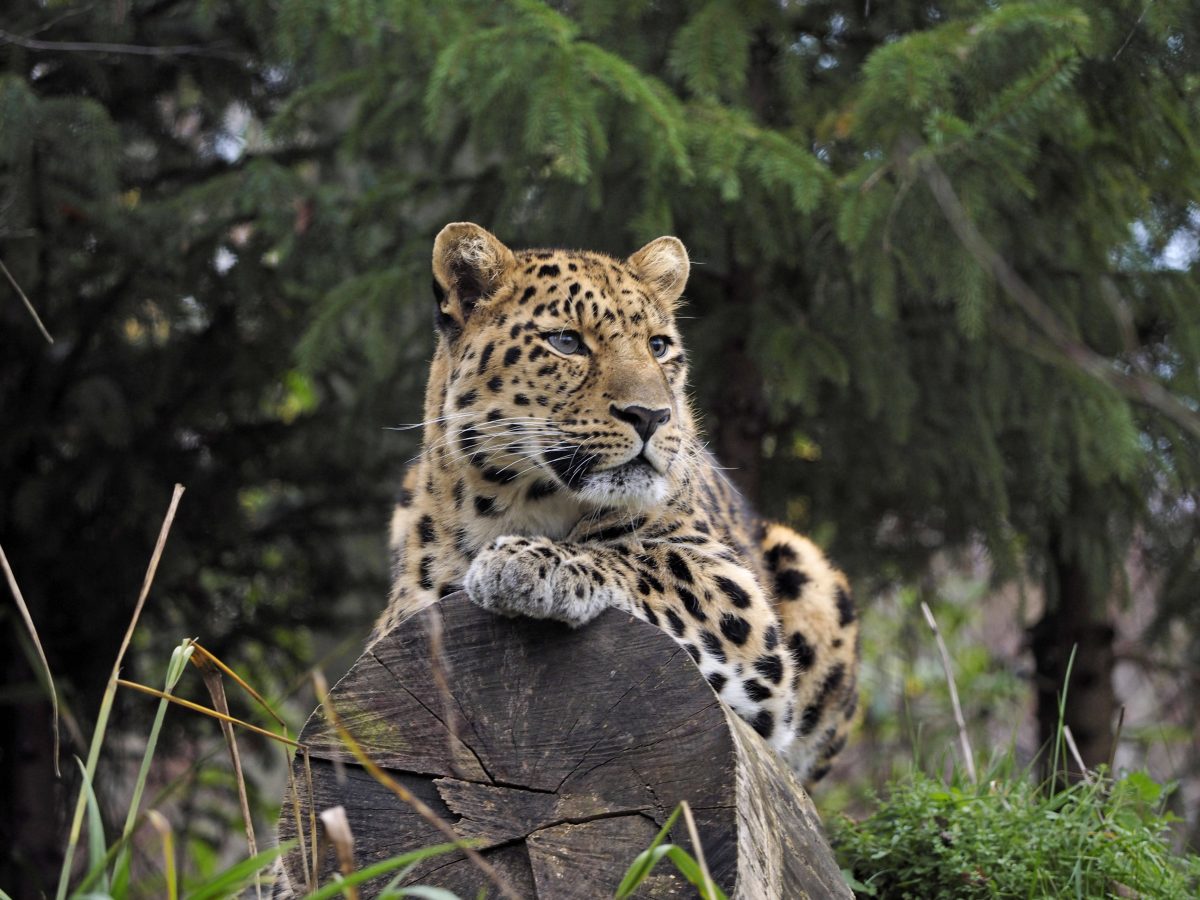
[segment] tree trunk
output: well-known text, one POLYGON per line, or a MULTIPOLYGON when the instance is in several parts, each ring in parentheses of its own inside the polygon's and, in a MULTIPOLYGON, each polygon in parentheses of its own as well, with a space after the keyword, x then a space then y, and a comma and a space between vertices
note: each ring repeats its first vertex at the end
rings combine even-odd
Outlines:
MULTIPOLYGON (((1113 646, 1114 628, 1105 609, 1104 598, 1094 596, 1085 571, 1078 561, 1064 552, 1061 540, 1051 540, 1050 557, 1046 578, 1046 612, 1032 630, 1032 644, 1036 666, 1037 710, 1040 737, 1043 745, 1052 746, 1057 734, 1060 696, 1066 690, 1064 724, 1069 726, 1084 762, 1088 768, 1110 761, 1113 745, 1113 725, 1117 706, 1112 679, 1115 660, 1113 646), (1066 681, 1070 662, 1070 679, 1066 681)), ((1073 777, 1080 775, 1078 764, 1068 757, 1067 764, 1073 777)))
MULTIPOLYGON (((683 650, 656 628, 612 610, 581 630, 526 618, 504 619, 476 608, 459 593, 440 604, 444 650, 439 659, 419 618, 401 624, 361 657, 330 694, 347 728, 375 761, 475 845, 520 897, 565 900, 611 896, 631 861, 646 848, 679 801, 689 801, 712 876, 727 891, 745 898, 849 897, 810 800, 780 758, 745 724, 727 713, 683 650), (446 673, 447 691, 439 690, 439 670, 446 673)), ((344 805, 354 836, 354 863, 360 867, 446 838, 359 766, 317 711, 299 738, 311 749, 315 809, 344 805)), ((455 853, 424 861, 405 877, 404 884, 432 884, 471 898, 489 882, 463 854, 455 853)), ((695 897, 695 892, 665 859, 639 892, 638 897, 695 897)), ((290 885, 306 884, 298 849, 283 862, 290 885)), ((278 826, 281 841, 297 837, 295 817, 287 800, 278 826)), ((668 838, 694 852, 681 818, 668 838)), ((332 852, 321 857, 322 884, 334 867, 332 852)), ((302 790, 300 822, 308 823, 309 801, 302 790)), ((298 753, 293 770, 302 786, 305 764, 298 753)), ((387 881, 379 878, 363 893, 369 897, 387 881)))

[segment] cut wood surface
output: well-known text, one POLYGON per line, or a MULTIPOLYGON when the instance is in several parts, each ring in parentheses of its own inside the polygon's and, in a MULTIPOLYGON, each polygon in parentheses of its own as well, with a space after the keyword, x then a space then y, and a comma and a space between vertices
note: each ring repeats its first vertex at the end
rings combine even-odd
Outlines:
MULTIPOLYGON (((495 617, 456 593, 433 612, 442 616, 441 667, 449 692, 439 689, 438 667, 423 614, 399 625, 364 654, 330 692, 344 724, 372 758, 476 846, 521 897, 561 900, 611 897, 624 872, 681 800, 690 802, 712 877, 731 895, 747 899, 849 897, 810 800, 771 748, 719 703, 684 650, 658 629, 614 609, 578 631, 552 622, 495 617)), ((446 840, 444 836, 362 769, 317 710, 299 737, 310 749, 316 809, 344 805, 354 834, 357 867, 446 840)), ((465 856, 458 852, 422 862, 405 877, 403 884, 433 884, 473 899, 488 880, 465 856)), ((636 896, 649 898, 694 897, 696 892, 664 860, 636 896)), ((300 853, 293 851, 283 862, 292 885, 304 885, 300 853)), ((279 822, 280 841, 296 837, 289 802, 279 822)), ((692 850, 681 819, 668 839, 692 850)), ((335 867, 332 850, 322 856, 322 884, 335 867)), ((304 784, 302 757, 293 765, 299 784, 304 784)), ((387 878, 368 884, 364 897, 380 889, 387 878)))

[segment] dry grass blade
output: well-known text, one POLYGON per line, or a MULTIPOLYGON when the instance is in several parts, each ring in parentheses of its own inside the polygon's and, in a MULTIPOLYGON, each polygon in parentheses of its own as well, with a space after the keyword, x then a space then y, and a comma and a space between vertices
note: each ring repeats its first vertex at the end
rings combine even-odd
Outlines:
MULTIPOLYGON (((239 802, 246 834, 249 856, 253 857, 259 854, 239 750, 232 724, 221 718, 220 727, 229 751, 234 770, 239 802)), ((229 708, 221 676, 221 670, 210 661, 214 658, 206 652, 201 656, 193 655, 192 660, 200 671, 216 711, 229 717, 229 708)), ((258 900, 262 898, 261 877, 255 872, 255 893, 258 900)))
POLYGON ((965 763, 971 782, 976 784, 978 780, 972 749, 967 732, 966 725, 959 699, 948 650, 932 612, 928 605, 922 600, 921 607, 924 616, 935 637, 947 682, 965 763))
POLYGON ((167 819, 157 810, 152 809, 147 812, 148 820, 158 833, 162 841, 164 861, 164 875, 166 882, 168 900, 177 900, 178 894, 178 881, 175 856, 173 831, 167 819))
POLYGON ((1125 717, 1126 707, 1122 704, 1119 710, 1118 717, 1114 732, 1110 754, 1108 761, 1108 773, 1111 775, 1115 768, 1115 759, 1122 734, 1124 721, 1125 717))
POLYGON ((309 891, 316 887, 319 875, 319 857, 317 851, 317 838, 314 790, 310 755, 307 746, 301 748, 304 761, 306 788, 309 806, 310 845, 312 849, 311 862, 311 869, 306 872, 306 880, 309 884, 309 891))
POLYGON ((446 752, 452 771, 460 778, 463 774, 458 768, 459 723, 456 704, 450 689, 447 672, 448 666, 444 652, 443 621, 440 612, 436 606, 431 606, 423 612, 422 616, 428 637, 432 677, 443 705, 443 720, 446 724, 446 752))
POLYGON ((685 821, 696 860, 703 877, 705 896, 711 898, 717 898, 716 886, 707 864, 698 832, 690 806, 686 800, 679 802, 685 821))
MULTIPOLYGON (((208 664, 214 666, 230 678, 259 704, 282 728, 284 738, 289 737, 289 730, 286 722, 266 699, 236 672, 213 653, 198 643, 192 642, 197 654, 192 659, 203 672, 209 671, 208 664)), ((311 892, 315 888, 308 859, 308 845, 305 840, 301 819, 299 790, 293 773, 290 758, 286 766, 288 777, 288 792, 293 812, 307 891, 311 892)), ((311 776, 308 780, 308 797, 310 810, 313 806, 311 776)), ((310 835, 315 847, 316 827, 314 815, 311 823, 310 835)), ((239 772, 239 794, 243 793, 239 772)), ((227 706, 221 710, 228 714, 227 706)), ((307 751, 301 748, 305 754, 307 763, 307 751)), ((244 806, 243 815, 248 815, 244 806)))
POLYGON ((9 282, 20 297, 42 335, 46 339, 48 343, 53 344, 54 340, 46 328, 32 303, 26 295, 1 259, 0 262, 0 267, 9 282))
POLYGON ((205 663, 210 663, 232 679, 243 690, 247 693, 282 727, 287 731, 287 725, 285 721, 274 709, 265 698, 231 668, 216 656, 197 642, 193 642, 197 655, 192 659, 203 671, 205 663))
MULTIPOLYGON (((323 810, 319 815, 326 836, 333 846, 338 860, 339 868, 343 876, 350 876, 355 870, 353 851, 353 835, 344 807, 340 805, 323 810)), ((343 889, 344 895, 353 900, 358 900, 359 894, 357 885, 346 885, 343 889)))
POLYGON ((1064 739, 1073 758, 1077 765, 1082 776, 1085 781, 1092 781, 1092 776, 1081 755, 1069 725, 1064 724, 1062 729, 1064 739))
MULTIPOLYGON (((135 608, 119 649, 102 697, 100 710, 94 727, 85 770, 89 779, 94 779, 100 750, 104 740, 107 724, 116 690, 120 668, 147 598, 184 490, 182 485, 176 484, 147 569, 135 608)), ((56 900, 65 900, 75 851, 81 834, 86 804, 85 792, 81 791, 75 808, 56 892, 56 900)))
POLYGON ((297 741, 284 737, 235 717, 187 700, 146 685, 118 678, 115 683, 120 686, 131 689, 157 697, 219 720, 227 722, 289 746, 299 748, 303 746, 297 741))
MULTIPOLYGON (((311 893, 313 886, 310 875, 307 846, 304 838, 299 793, 290 759, 285 760, 288 782, 288 794, 291 804, 301 858, 301 863, 305 878, 306 893, 311 893)), ((308 799, 310 810, 315 801, 310 791, 308 799)))
POLYGON ((421 800, 387 774, 368 756, 343 723, 332 703, 324 677, 318 672, 313 672, 314 687, 327 719, 341 739, 357 760, 377 782, 391 790, 396 796, 441 833, 471 860, 499 891, 501 895, 509 900, 520 900, 520 898, 497 870, 457 834, 452 827, 421 800))
POLYGON ((120 646, 110 679, 112 683, 116 681, 126 652, 146 601, 162 555, 168 535, 178 509, 178 505, 185 490, 182 485, 175 484, 168 510, 162 525, 148 566, 134 611, 120 646))
POLYGON ((2 546, 0 546, 0 562, 9 586, 41 662, 52 705, 52 721, 54 749, 53 763, 56 777, 62 778, 59 764, 60 746, 59 707, 57 694, 52 674, 37 631, 2 546))

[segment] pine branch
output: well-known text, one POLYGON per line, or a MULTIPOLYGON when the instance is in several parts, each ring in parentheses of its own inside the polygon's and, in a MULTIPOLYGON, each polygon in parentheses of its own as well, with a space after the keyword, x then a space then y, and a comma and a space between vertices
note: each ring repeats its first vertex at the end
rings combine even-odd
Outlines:
POLYGON ((1004 291, 1033 322, 1059 353, 1083 372, 1109 386, 1129 399, 1154 408, 1200 440, 1200 416, 1160 383, 1136 374, 1120 370, 1113 361, 1097 353, 1073 335, 1069 329, 1012 266, 983 236, 959 198, 943 169, 928 154, 916 154, 921 148, 912 138, 901 141, 897 154, 904 165, 913 160, 951 228, 967 251, 985 271, 990 273, 1004 291))

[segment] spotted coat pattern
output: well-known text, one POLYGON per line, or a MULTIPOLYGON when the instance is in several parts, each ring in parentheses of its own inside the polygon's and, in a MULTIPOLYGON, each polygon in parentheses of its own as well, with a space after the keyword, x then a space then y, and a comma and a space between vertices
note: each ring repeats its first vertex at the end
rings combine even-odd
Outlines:
POLYGON ((681 242, 661 237, 623 261, 598 253, 555 250, 512 251, 480 226, 456 222, 439 233, 433 253, 435 314, 439 335, 426 396, 423 450, 409 471, 390 529, 395 573, 389 605, 376 626, 376 637, 453 590, 465 589, 474 602, 497 613, 555 619, 578 627, 610 606, 660 627, 687 650, 716 694, 786 757, 803 779, 818 780, 842 746, 856 707, 857 621, 846 580, 813 543, 783 525, 763 522, 745 503, 704 449, 685 397, 686 355, 673 317, 690 267, 681 242))

